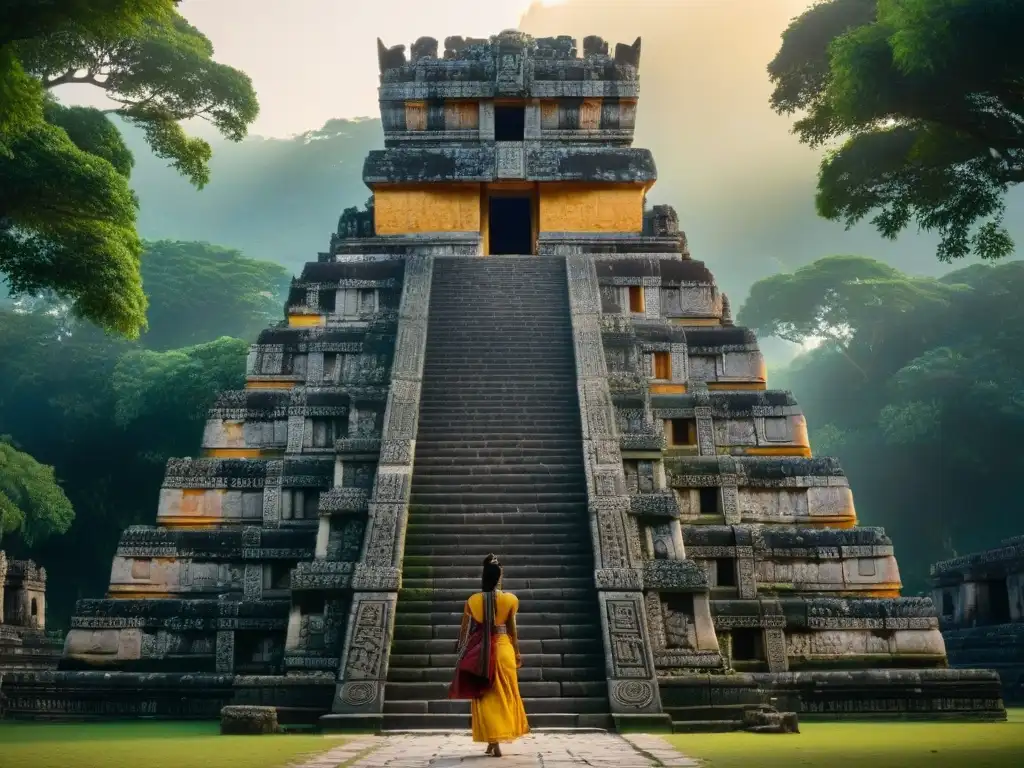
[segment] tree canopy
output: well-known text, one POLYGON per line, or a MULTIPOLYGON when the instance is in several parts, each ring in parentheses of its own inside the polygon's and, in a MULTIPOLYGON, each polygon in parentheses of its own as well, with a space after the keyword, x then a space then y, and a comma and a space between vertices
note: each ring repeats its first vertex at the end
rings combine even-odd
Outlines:
POLYGON ((161 242, 149 244, 141 267, 151 305, 151 330, 136 342, 110 336, 85 322, 72 322, 66 330, 52 306, 40 301, 26 311, 0 310, 0 357, 4 362, 4 375, 0 379, 0 421, 18 442, 18 449, 43 464, 52 466, 76 513, 69 535, 29 544, 17 536, 8 547, 16 557, 26 553, 45 563, 53 577, 48 601, 58 625, 78 596, 102 594, 117 540, 125 525, 152 523, 166 461, 170 457, 196 455, 207 411, 221 391, 243 387, 247 348, 260 329, 279 321, 287 286, 284 270, 276 265, 247 259, 236 252, 200 243, 161 242), (79 533, 88 537, 89 547, 81 547, 79 533), (225 331, 242 338, 224 338, 225 331))
POLYGON ((1005 192, 1024 179, 1024 95, 1019 87, 1024 75, 1024 50, 1019 40, 1024 24, 1024 4, 1011 0, 823 0, 792 22, 768 71, 775 88, 770 103, 779 114, 802 114, 793 127, 801 140, 815 147, 841 141, 824 157, 818 178, 817 207, 820 216, 851 226, 869 216, 880 233, 892 240, 910 225, 940 234, 938 258, 946 262, 973 254, 984 259, 997 259, 1012 253, 1014 245, 1003 224, 1005 192))
POLYGON ((6 534, 17 533, 26 545, 32 545, 52 534, 65 533, 70 526, 75 514, 71 503, 56 481, 53 467, 40 464, 27 454, 20 451, 14 446, 9 436, 0 436, 0 540, 6 534))
POLYGON ((203 243, 169 241, 147 242, 142 272, 150 302, 149 319, 151 329, 142 337, 147 348, 163 350, 202 343, 223 336, 252 339, 264 328, 282 319, 282 304, 291 280, 290 274, 278 264, 246 258, 239 251, 203 243))
POLYGON ((134 339, 146 326, 146 301, 139 274, 139 258, 143 247, 136 230, 137 201, 127 182, 134 160, 108 115, 114 114, 143 130, 149 148, 200 188, 209 180, 210 144, 186 134, 179 123, 192 117, 208 119, 228 140, 240 141, 259 111, 250 80, 243 73, 214 61, 211 42, 174 11, 175 0, 45 0, 13 0, 0 23, 0 270, 14 294, 53 291, 70 301, 73 312, 108 330, 134 339), (62 107, 48 91, 69 82, 101 87, 116 106, 106 111, 62 107))
POLYGON ((772 375, 772 386, 792 390, 807 416, 816 455, 837 455, 849 475, 862 524, 884 526, 893 537, 904 582, 911 589, 925 589, 929 563, 948 556, 990 546, 1020 530, 1011 510, 1016 496, 1015 479, 1024 469, 1018 446, 1024 438, 1024 311, 1018 299, 1024 289, 1024 261, 1011 261, 994 266, 975 265, 934 280, 910 277, 867 258, 847 256, 823 259, 791 274, 773 276, 757 283, 738 317, 766 333, 777 333, 793 340, 806 340, 840 329, 824 344, 799 356, 789 367, 772 375))

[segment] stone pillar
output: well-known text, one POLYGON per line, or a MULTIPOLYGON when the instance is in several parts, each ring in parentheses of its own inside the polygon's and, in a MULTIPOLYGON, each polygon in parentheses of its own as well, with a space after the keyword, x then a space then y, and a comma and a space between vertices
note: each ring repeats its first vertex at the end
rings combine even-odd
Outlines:
POLYGON ((596 272, 592 260, 585 255, 573 255, 566 258, 582 427, 584 455, 595 560, 595 582, 599 592, 599 607, 605 651, 609 701, 614 719, 623 726, 654 721, 667 726, 668 718, 662 711, 643 589, 643 558, 637 520, 631 514, 607 374, 600 328, 601 303, 596 272))
POLYGON ((215 657, 216 673, 231 674, 234 670, 234 657, 235 635, 234 630, 224 630, 216 632, 215 657))
POLYGON ((5 553, 0 550, 0 625, 4 624, 5 589, 8 564, 5 553))
POLYGON ((353 598, 340 660, 338 678, 331 714, 324 717, 326 723, 348 722, 354 727, 378 728, 382 721, 384 688, 392 639, 401 572, 425 349, 433 257, 416 255, 406 261, 390 389, 384 417, 379 465, 370 504, 363 550, 353 576, 353 598))

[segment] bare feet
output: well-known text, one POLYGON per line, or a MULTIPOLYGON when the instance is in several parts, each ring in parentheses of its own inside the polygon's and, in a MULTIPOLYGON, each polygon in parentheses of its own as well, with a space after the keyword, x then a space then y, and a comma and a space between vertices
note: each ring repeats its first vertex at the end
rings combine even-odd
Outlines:
POLYGON ((489 744, 485 752, 486 757, 487 756, 492 756, 494 751, 497 746, 496 744, 489 744))
POLYGON ((498 758, 502 757, 502 753, 498 744, 494 744, 493 747, 494 747, 491 756, 498 758))

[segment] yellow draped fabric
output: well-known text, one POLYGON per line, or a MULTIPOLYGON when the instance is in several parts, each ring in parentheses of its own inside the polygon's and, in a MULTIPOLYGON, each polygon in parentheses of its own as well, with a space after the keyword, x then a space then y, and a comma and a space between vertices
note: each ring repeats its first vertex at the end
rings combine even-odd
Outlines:
MULTIPOLYGON (((498 634, 494 636, 493 649, 496 670, 494 684, 484 696, 471 702, 473 741, 490 744, 510 742, 530 732, 523 703, 519 690, 515 653, 511 639, 508 634, 498 634)), ((495 626, 507 626, 518 610, 518 598, 510 593, 497 591, 495 595, 495 626)), ((484 623, 484 593, 476 593, 467 600, 465 611, 479 623, 484 623)))

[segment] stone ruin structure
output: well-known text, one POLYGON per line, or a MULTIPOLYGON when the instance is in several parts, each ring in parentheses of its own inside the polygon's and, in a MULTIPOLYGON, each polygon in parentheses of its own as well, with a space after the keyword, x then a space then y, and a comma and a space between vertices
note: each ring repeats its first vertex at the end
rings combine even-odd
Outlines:
POLYGON ((1005 704, 1024 705, 1024 535, 1003 541, 997 548, 940 562, 932 566, 933 599, 940 611, 940 622, 951 665, 958 668, 981 667, 996 670, 1001 676, 1005 704))
POLYGON ((60 644, 52 640, 45 632, 45 606, 46 572, 32 561, 8 560, 4 552, 0 550, 0 674, 16 670, 44 670, 56 668, 61 652, 60 644))
POLYGON ((410 49, 379 47, 384 150, 371 152, 363 169, 372 204, 344 212, 330 247, 293 282, 282 324, 263 332, 250 352, 245 390, 223 393, 210 414, 199 457, 169 461, 154 526, 130 527, 120 539, 107 597, 79 602, 59 671, 18 677, 14 708, 46 707, 58 713, 214 717, 224 704, 276 706, 280 722, 317 722, 329 728, 435 728, 467 725, 468 706, 446 700, 462 603, 477 587, 482 557, 496 551, 506 566, 506 587, 521 597, 522 691, 533 726, 739 727, 746 709, 775 701, 803 716, 1005 717, 995 673, 950 670, 931 600, 902 597, 892 543, 880 529, 859 527, 848 482, 834 459, 812 457, 804 417, 789 393, 770 390, 754 334, 733 324, 729 304, 705 264, 691 258, 675 212, 667 205, 644 210, 657 171, 650 151, 633 147, 641 46, 565 37, 541 39, 506 31, 490 39, 419 39, 410 49))

